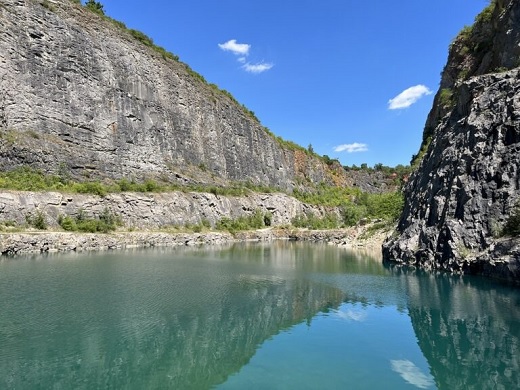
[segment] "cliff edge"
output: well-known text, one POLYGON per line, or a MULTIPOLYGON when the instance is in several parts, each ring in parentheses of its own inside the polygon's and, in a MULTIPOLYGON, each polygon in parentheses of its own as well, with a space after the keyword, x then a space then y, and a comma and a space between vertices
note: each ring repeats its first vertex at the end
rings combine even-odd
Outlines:
POLYGON ((276 137, 260 124, 252 112, 239 104, 230 94, 207 82, 173 55, 158 47, 144 34, 127 28, 121 23, 91 11, 72 0, 0 0, 0 169, 8 170, 21 165, 43 170, 50 174, 66 174, 77 180, 132 178, 136 180, 151 178, 176 183, 209 183, 223 185, 238 181, 264 185, 289 190, 302 183, 343 184, 346 177, 340 164, 327 164, 317 156, 276 137))
POLYGON ((500 237, 505 225, 518 202, 520 194, 520 60, 520 0, 502 1, 493 1, 476 19, 473 27, 465 27, 451 45, 447 64, 443 71, 440 87, 425 126, 422 150, 415 158, 417 166, 405 188, 405 207, 398 224, 396 234, 383 245, 383 260, 460 273, 482 274, 516 282, 520 282, 520 241, 515 238, 500 237))

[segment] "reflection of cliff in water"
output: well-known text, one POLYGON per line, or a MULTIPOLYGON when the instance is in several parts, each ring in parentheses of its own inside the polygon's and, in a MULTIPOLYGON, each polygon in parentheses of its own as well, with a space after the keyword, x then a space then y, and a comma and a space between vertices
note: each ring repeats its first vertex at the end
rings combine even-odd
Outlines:
POLYGON ((409 313, 420 347, 428 361, 437 385, 440 389, 520 389, 520 304, 518 290, 476 278, 461 278, 445 275, 432 276, 420 271, 405 271, 396 267, 394 271, 402 276, 402 280, 407 286, 409 297, 409 313))
MULTIPOLYGON (((250 360, 259 345, 282 330, 312 318, 318 312, 337 307, 342 302, 343 294, 339 289, 309 281, 296 275, 305 267, 327 270, 333 264, 318 256, 315 260, 302 258, 288 245, 274 245, 267 247, 252 247, 234 246, 227 250, 143 251, 147 259, 135 259, 133 254, 112 255, 110 260, 96 263, 96 270, 56 278, 68 281, 56 286, 42 276, 27 294, 46 302, 41 314, 22 314, 17 318, 0 318, 0 340, 8 342, 1 347, 16 352, 7 358, 0 353, 0 372, 11 374, 0 380, 0 385, 8 383, 8 387, 25 388, 36 383, 57 383, 70 388, 87 383, 89 388, 159 388, 198 389, 209 388, 224 381, 250 360), (5 321, 22 324, 15 332, 29 336, 22 340, 9 334, 5 321), (166 263, 172 264, 172 256, 183 258, 184 270, 173 270, 166 263), (42 326, 56 336, 54 341, 47 337, 32 337, 40 334, 42 326), (56 371, 48 368, 58 364, 62 377, 56 377, 56 371), (81 313, 69 309, 71 304, 83 309, 81 313), (56 315, 46 315, 46 310, 53 310, 56 315), (88 283, 81 279, 89 274, 88 283), (147 282, 139 284, 139 277, 147 282)), ((82 265, 91 259, 83 258, 74 263, 82 265)), ((0 310, 6 305, 0 302, 0 310)))

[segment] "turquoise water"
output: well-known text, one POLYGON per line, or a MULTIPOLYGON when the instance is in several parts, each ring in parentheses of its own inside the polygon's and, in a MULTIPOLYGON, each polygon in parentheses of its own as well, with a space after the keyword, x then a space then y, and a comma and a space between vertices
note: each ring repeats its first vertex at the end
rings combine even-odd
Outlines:
POLYGON ((479 278, 440 276, 383 266, 378 257, 325 245, 278 242, 273 244, 245 244, 219 248, 134 250, 99 253, 20 257, 0 260, 0 389, 399 389, 520 389, 520 290, 479 278))

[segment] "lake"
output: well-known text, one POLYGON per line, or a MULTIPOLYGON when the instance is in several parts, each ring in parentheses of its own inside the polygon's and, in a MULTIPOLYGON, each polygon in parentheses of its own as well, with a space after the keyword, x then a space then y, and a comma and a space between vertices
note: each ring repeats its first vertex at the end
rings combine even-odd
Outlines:
POLYGON ((382 265, 378 254, 351 251, 331 246, 280 241, 270 244, 241 244, 223 247, 156 249, 5 258, 0 261, 0 389, 415 389, 520 389, 520 289, 480 278, 432 274, 382 265))

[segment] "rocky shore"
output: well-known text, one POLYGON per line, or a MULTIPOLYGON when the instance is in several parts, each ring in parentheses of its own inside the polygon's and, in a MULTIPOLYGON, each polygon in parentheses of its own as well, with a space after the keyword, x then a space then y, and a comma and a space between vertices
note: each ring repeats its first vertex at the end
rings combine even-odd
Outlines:
POLYGON ((379 250, 383 237, 377 234, 368 238, 363 238, 360 233, 365 229, 353 228, 348 229, 326 230, 283 229, 264 229, 237 233, 233 235, 227 232, 177 233, 153 232, 119 232, 107 234, 101 234, 58 232, 40 232, 6 233, 0 234, 0 254, 6 256, 20 255, 27 254, 112 250, 135 248, 188 246, 205 245, 219 245, 238 242, 255 241, 291 240, 298 241, 323 242, 348 248, 367 247, 379 250))

